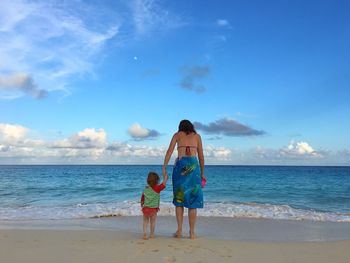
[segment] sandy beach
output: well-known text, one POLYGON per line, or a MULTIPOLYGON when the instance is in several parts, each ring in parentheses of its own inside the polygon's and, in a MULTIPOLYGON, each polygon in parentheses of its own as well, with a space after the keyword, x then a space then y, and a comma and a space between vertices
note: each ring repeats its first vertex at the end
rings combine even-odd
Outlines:
POLYGON ((278 243, 247 242, 241 241, 207 239, 202 237, 193 241, 185 238, 179 239, 168 237, 159 237, 149 240, 141 240, 139 234, 114 231, 86 230, 0 230, 0 262, 25 262, 29 263, 50 262, 74 262, 78 263, 97 262, 196 262, 297 262, 344 262, 348 263, 350 259, 350 241, 322 242, 278 243))
POLYGON ((276 262, 343 262, 350 263, 350 230, 350 224, 346 223, 312 222, 302 222, 282 220, 261 220, 218 218, 199 218, 198 225, 198 239, 190 240, 186 235, 181 239, 172 238, 171 233, 173 226, 174 217, 158 217, 157 234, 156 239, 142 240, 140 221, 140 217, 119 217, 114 218, 81 220, 59 220, 11 222, 0 222, 0 262, 25 262, 29 263, 52 262, 153 262, 276 262))

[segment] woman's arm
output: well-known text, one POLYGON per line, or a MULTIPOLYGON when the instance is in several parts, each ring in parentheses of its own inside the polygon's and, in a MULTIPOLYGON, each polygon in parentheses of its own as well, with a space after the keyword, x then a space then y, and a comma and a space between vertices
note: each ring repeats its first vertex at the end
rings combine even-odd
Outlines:
POLYGON ((169 146, 164 159, 163 168, 162 167, 164 179, 166 179, 167 180, 168 178, 166 170, 166 167, 170 159, 175 147, 177 140, 177 133, 175 133, 172 138, 169 146))
POLYGON ((202 178, 205 178, 204 173, 204 158, 202 142, 201 137, 198 133, 197 135, 198 135, 197 139, 198 137, 198 157, 200 165, 201 175, 202 178))

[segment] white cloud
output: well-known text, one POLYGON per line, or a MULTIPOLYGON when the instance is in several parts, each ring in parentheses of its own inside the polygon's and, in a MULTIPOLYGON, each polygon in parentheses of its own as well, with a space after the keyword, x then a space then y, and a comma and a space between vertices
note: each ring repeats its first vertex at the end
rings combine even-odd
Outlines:
MULTIPOLYGON (((21 148, 34 147, 40 146, 44 143, 42 142, 44 141, 40 140, 33 139, 29 137, 30 129, 27 128, 23 126, 15 124, 12 124, 0 123, 0 145, 2 145, 4 151, 5 147, 17 147, 21 148)), ((5 149, 9 149, 11 148, 7 148, 5 149)))
POLYGON ((135 139, 145 139, 155 137, 157 137, 161 134, 155 130, 153 130, 146 128, 142 127, 140 124, 136 123, 134 123, 134 124, 130 126, 127 133, 135 139))
POLYGON ((217 19, 216 23, 217 25, 222 27, 229 26, 231 25, 229 23, 228 20, 224 19, 217 19))
POLYGON ((292 142, 287 146, 276 149, 266 148, 258 146, 251 150, 247 152, 242 152, 241 160, 245 163, 268 164, 289 164, 293 165, 300 164, 320 164, 320 161, 325 159, 330 154, 325 151, 315 150, 309 143, 305 142, 292 142))
POLYGON ((45 162, 52 163, 115 163, 132 162, 136 163, 139 161, 146 162, 150 160, 161 162, 166 150, 164 146, 154 147, 143 145, 134 145, 122 142, 118 142, 108 143, 107 138, 107 134, 104 129, 87 128, 61 140, 49 141, 36 140, 30 137, 30 129, 20 125, 0 123, 0 158, 0 163, 6 163, 7 159, 16 162, 20 160, 27 162, 41 163, 45 162))
POLYGON ((29 137, 30 129, 20 125, 12 124, 0 123, 0 157, 18 157, 29 156, 34 155, 35 157, 39 149, 44 145, 44 141, 40 140, 33 139, 29 137))
MULTIPOLYGON (((152 160, 162 164, 167 148, 163 146, 154 147, 143 145, 132 145, 127 143, 119 142, 112 142, 106 149, 109 155, 122 158, 124 160, 131 158, 139 160, 144 159, 152 160)), ((231 157, 231 150, 224 147, 219 147, 209 146, 204 149, 205 160, 210 163, 214 163, 218 161, 223 162, 229 161, 231 157)), ((172 158, 175 158, 177 155, 176 151, 174 151, 172 158)))
MULTIPOLYGON (((117 141, 112 142, 108 142, 107 134, 104 129, 88 128, 82 130, 64 139, 51 141, 38 139, 33 137, 37 133, 26 127, 16 124, 0 123, 0 164, 19 163, 24 163, 28 164, 33 163, 56 163, 60 164, 69 163, 103 163, 118 164, 128 163, 133 164, 142 163, 146 164, 155 163, 162 164, 167 147, 162 145, 157 146, 143 145, 117 141)), ((318 150, 311 146, 309 142, 302 141, 289 143, 288 145, 280 148, 267 148, 258 146, 250 150, 245 150, 233 149, 223 146, 206 145, 204 140, 204 153, 206 164, 216 164, 220 163, 231 164, 256 164, 287 165, 350 165, 350 153, 348 149, 341 150, 334 152, 323 150, 318 150)), ((176 158, 176 150, 172 156, 176 158)), ((142 131, 139 135, 145 135, 142 131)))
POLYGON ((29 4, 24 8, 18 8, 22 6, 22 1, 17 0, 7 1, 4 0, 0 2, 0 31, 6 32, 11 31, 16 24, 20 21, 24 19, 35 9, 35 5, 27 3, 29 4))
POLYGON ((92 128, 88 128, 81 131, 78 134, 79 139, 80 138, 84 138, 84 140, 87 140, 94 143, 96 146, 100 146, 106 144, 106 132, 102 129, 97 130, 92 128))
POLYGON ((103 148, 106 146, 107 142, 107 136, 106 132, 102 129, 97 130, 93 128, 88 128, 77 133, 68 138, 58 141, 53 143, 52 148, 63 148, 80 149, 84 149, 103 148))
POLYGON ((294 144, 292 143, 290 143, 288 147, 288 150, 293 151, 295 151, 300 154, 312 154, 314 151, 312 147, 306 142, 298 142, 294 144))
POLYGON ((12 124, 0 123, 0 140, 3 141, 17 141, 25 138, 29 130, 29 129, 20 125, 12 124))
POLYGON ((130 40, 135 42, 135 37, 148 36, 153 33, 163 32, 184 25, 183 19, 161 6, 160 1, 152 0, 138 0, 118 2, 114 1, 101 3, 77 0, 65 1, 54 0, 49 1, 13 0, 0 0, 0 75, 4 78, 9 75, 18 74, 24 74, 26 81, 30 88, 26 88, 22 85, 0 86, 0 99, 14 99, 28 94, 36 98, 44 97, 47 92, 58 90, 64 92, 65 97, 71 93, 71 83, 77 79, 88 77, 95 77, 95 68, 106 57, 103 53, 106 43, 113 41, 114 47, 123 48, 130 40), (122 26, 123 36, 119 37, 122 26))
POLYGON ((184 23, 181 18, 171 13, 167 10, 160 6, 159 1, 155 0, 134 0, 130 3, 134 25, 137 34, 141 36, 148 34, 154 31, 162 31, 182 26, 184 23))
POLYGON ((293 141, 285 148, 280 150, 280 153, 285 156, 303 156, 318 157, 322 157, 322 154, 318 152, 315 151, 309 143, 305 142, 293 142, 293 141))
MULTIPOLYGON (((19 89, 10 89, 8 84, 4 93, 4 84, 0 90, 0 98, 15 98, 23 95, 23 92, 36 97, 42 97, 46 91, 57 90, 66 90, 71 78, 89 73, 93 75, 96 56, 107 41, 118 34, 119 22, 107 23, 102 23, 98 29, 89 22, 90 17, 83 14, 90 7, 82 2, 56 2, 52 1, 44 2, 20 0, 1 0, 0 5, 0 74, 5 75, 17 74, 14 78, 9 77, 11 81, 22 78, 24 85, 19 85, 19 89)), ((1 80, 8 83, 9 80, 1 80)), ((96 20, 98 15, 93 16, 96 20)))
POLYGON ((144 128, 140 125, 141 124, 135 123, 128 129, 128 133, 133 137, 147 137, 149 134, 149 130, 145 128, 144 128))
POLYGON ((121 157, 137 157, 146 158, 163 157, 166 151, 165 147, 159 146, 161 147, 154 147, 142 145, 132 145, 127 143, 119 142, 112 142, 107 148, 111 155, 121 157))
POLYGON ((107 135, 104 129, 87 128, 65 139, 46 143, 47 147, 44 151, 49 151, 53 157, 60 159, 62 158, 66 159, 68 158, 72 158, 77 161, 84 161, 78 158, 89 158, 84 162, 95 161, 100 158, 103 154, 107 145, 107 135))
POLYGON ((259 165, 326 165, 343 164, 350 163, 347 161, 343 161, 346 159, 340 153, 323 150, 317 150, 313 148, 309 143, 304 141, 296 142, 291 141, 287 146, 285 146, 278 148, 268 148, 260 146, 257 146, 251 149, 245 150, 240 150, 238 149, 232 152, 231 163, 236 164, 259 165))
POLYGON ((225 147, 220 147, 208 146, 203 149, 204 152, 204 156, 207 158, 216 160, 221 161, 226 161, 230 159, 232 151, 229 149, 225 147))

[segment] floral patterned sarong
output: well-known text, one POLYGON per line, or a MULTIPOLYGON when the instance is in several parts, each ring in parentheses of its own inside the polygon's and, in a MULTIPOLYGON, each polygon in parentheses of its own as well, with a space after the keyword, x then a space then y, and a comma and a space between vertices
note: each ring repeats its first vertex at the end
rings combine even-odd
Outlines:
POLYGON ((203 208, 203 195, 201 183, 200 169, 198 160, 196 156, 183 156, 183 157, 176 159, 174 167, 172 176, 173 186, 173 204, 176 206, 183 206, 187 208, 203 208))

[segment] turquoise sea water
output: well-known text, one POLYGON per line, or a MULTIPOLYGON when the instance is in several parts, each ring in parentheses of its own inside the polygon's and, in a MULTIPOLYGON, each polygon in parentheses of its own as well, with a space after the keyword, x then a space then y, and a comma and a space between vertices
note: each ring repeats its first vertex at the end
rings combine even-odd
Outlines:
MULTIPOLYGON (((205 208, 198 211, 200 215, 205 216, 304 220, 346 222, 350 222, 350 167, 303 167, 281 166, 207 166, 205 172, 208 182, 204 189, 205 208)), ((78 165, 74 166, 0 166, 0 220, 50 219, 88 218, 101 216, 126 215, 141 215, 139 200, 141 193, 146 183, 146 179, 148 171, 154 171, 161 174, 161 165, 144 166, 138 165, 112 166, 99 166, 78 165)), ((161 208, 160 215, 173 215, 171 177, 167 189, 161 193, 161 208)), ((173 167, 169 166, 169 176, 173 167)))

